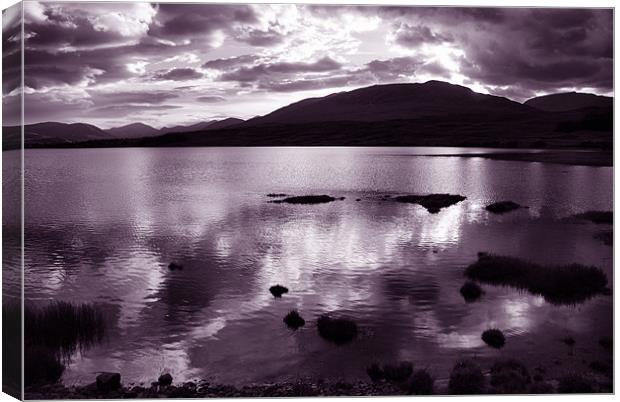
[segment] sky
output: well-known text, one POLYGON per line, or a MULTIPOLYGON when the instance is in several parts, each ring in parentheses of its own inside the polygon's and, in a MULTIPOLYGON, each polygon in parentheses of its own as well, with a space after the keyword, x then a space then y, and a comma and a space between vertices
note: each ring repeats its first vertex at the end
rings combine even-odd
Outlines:
MULTIPOLYGON (((467 86, 476 91, 504 96, 519 102, 546 93, 574 91, 613 95, 613 15, 610 9, 398 7, 360 6, 229 4, 86 3, 24 2, 25 115, 27 124, 44 121, 86 122, 105 128, 140 122, 159 127, 233 117, 247 119, 303 99, 378 84, 401 82, 423 82, 434 79, 467 86)), ((6 68, 19 63, 19 30, 10 11, 3 13, 3 104, 8 111, 19 95, 19 68, 6 68)))

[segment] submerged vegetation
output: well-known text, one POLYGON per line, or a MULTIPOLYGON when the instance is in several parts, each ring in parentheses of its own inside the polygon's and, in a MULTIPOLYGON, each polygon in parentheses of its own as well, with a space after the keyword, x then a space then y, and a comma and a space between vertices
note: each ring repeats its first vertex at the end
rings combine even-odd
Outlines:
POLYGON ((279 203, 300 204, 315 204, 326 203, 331 202, 336 200, 336 198, 326 195, 308 195, 304 196, 298 196, 288 197, 283 199, 271 201, 273 203, 279 203))
POLYGON ((317 327, 321 337, 338 345, 341 345, 349 342, 356 338, 358 331, 356 323, 345 318, 332 318, 327 315, 321 315, 317 322, 317 327))
POLYGON ((481 336, 481 339, 488 345, 495 348, 502 348, 505 344, 505 337, 502 332, 498 329, 490 329, 484 331, 481 336))
POLYGON ((468 278, 490 284, 510 286, 528 291, 542 296, 548 301, 555 304, 572 304, 584 301, 598 294, 605 292, 607 281, 605 274, 600 268, 578 264, 551 266, 543 266, 516 258, 483 253, 479 253, 479 260, 467 267, 465 273, 468 278))
POLYGON ((574 218, 584 220, 588 220, 594 223, 599 224, 613 224, 613 211, 588 211, 580 214, 573 215, 574 218))
POLYGON ((522 206, 512 201, 502 201, 500 202, 492 203, 484 208, 488 211, 497 214, 503 214, 512 211, 521 207, 522 206))
POLYGON ((466 197, 460 195, 446 194, 432 194, 428 195, 412 195, 398 196, 394 198, 395 201, 403 203, 411 203, 420 205, 425 208, 431 213, 438 213, 443 208, 445 208, 460 202, 466 199, 466 197))

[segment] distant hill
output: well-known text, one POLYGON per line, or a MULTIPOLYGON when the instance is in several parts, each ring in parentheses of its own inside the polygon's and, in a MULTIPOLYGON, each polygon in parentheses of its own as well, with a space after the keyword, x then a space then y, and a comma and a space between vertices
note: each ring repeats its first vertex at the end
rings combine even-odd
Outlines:
POLYGON ((265 124, 288 124, 311 123, 331 121, 377 121, 411 119, 433 116, 459 115, 518 114, 532 113, 532 108, 502 97, 477 93, 468 88, 439 81, 430 81, 425 83, 377 85, 346 92, 337 93, 320 98, 311 98, 289 105, 266 115, 249 120, 242 125, 247 126, 265 124))
POLYGON ((527 100, 524 104, 543 111, 555 112, 568 111, 593 107, 602 108, 613 107, 613 98, 586 93, 571 92, 569 93, 559 93, 537 97, 527 100))
MULTIPOLYGON (((27 146, 46 144, 52 145, 63 144, 69 144, 79 142, 93 140, 112 139, 115 137, 103 130, 93 125, 82 123, 75 123, 71 124, 54 122, 44 122, 24 126, 24 139, 27 146)), ((3 128, 3 149, 19 147, 21 135, 21 126, 9 126, 3 128)))
POLYGON ((148 137, 162 134, 161 131, 150 126, 142 123, 135 123, 127 125, 104 130, 114 137, 119 138, 133 138, 148 137))
POLYGON ((216 129, 220 129, 236 125, 244 122, 244 120, 235 118, 228 118, 221 120, 213 120, 205 122, 202 122, 191 125, 185 126, 181 126, 165 127, 159 130, 160 134, 171 133, 179 133, 200 131, 204 131, 216 129))

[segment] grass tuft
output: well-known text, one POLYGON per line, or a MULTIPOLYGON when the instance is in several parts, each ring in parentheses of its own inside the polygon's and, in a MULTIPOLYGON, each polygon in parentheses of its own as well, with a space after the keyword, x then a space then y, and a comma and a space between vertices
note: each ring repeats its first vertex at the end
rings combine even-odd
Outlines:
POLYGON ((543 266, 516 258, 483 253, 479 253, 479 260, 467 267, 464 273, 468 278, 493 285, 505 285, 527 290, 531 293, 541 295, 548 301, 554 304, 573 304, 587 300, 597 294, 605 292, 608 278, 600 268, 576 264, 552 266, 543 266))
POLYGON ((481 338, 486 344, 492 347, 497 348, 502 348, 505 344, 505 337, 502 332, 498 329, 490 329, 483 332, 481 338))

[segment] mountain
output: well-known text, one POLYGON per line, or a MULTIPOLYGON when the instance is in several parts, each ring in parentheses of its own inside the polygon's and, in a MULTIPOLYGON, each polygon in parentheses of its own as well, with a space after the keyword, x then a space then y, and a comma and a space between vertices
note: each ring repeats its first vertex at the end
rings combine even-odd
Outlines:
POLYGON ((150 126, 142 123, 135 123, 122 126, 104 130, 114 137, 119 138, 133 138, 148 137, 162 134, 161 131, 150 126))
POLYGON ((613 98, 586 93, 571 92, 569 93, 559 93, 537 97, 527 100, 524 104, 543 111, 555 112, 568 111, 593 107, 604 108, 613 107, 613 98))
POLYGON ((234 127, 235 126, 245 122, 244 121, 244 120, 236 118, 227 118, 222 120, 216 121, 212 121, 206 128, 206 130, 214 130, 234 127))
POLYGON ((183 126, 165 127, 159 130, 160 134, 171 133, 182 133, 189 132, 204 131, 216 129, 221 129, 242 123, 244 122, 244 120, 235 118, 227 118, 222 120, 213 120, 205 122, 202 122, 187 126, 183 126))
POLYGON ((264 116, 248 120, 243 126, 267 124, 292 124, 337 121, 378 121, 412 119, 433 116, 460 115, 483 115, 494 114, 511 115, 532 113, 532 108, 502 97, 477 93, 468 88, 439 81, 429 81, 424 83, 377 85, 346 92, 332 94, 324 97, 306 99, 277 110, 264 116))
MULTIPOLYGON (((115 138, 105 131, 93 125, 82 123, 73 123, 73 124, 53 122, 44 122, 24 126, 24 138, 26 146, 39 145, 43 144, 50 145, 70 144, 84 141, 110 139, 115 138)), ((10 148, 19 147, 21 135, 21 126, 9 126, 3 128, 3 149, 10 148)))

